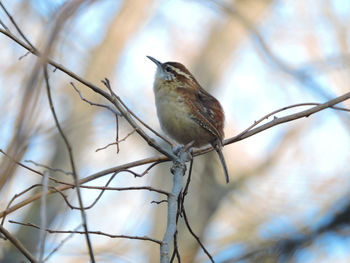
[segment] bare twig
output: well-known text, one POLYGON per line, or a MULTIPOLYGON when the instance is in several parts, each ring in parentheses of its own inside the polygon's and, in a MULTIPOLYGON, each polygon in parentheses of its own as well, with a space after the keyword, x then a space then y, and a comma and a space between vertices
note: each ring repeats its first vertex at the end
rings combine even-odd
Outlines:
POLYGON ((195 234, 190 225, 188 221, 186 213, 184 208, 183 207, 182 213, 185 222, 188 229, 192 235, 196 240, 203 250, 210 260, 210 261, 214 263, 215 262, 213 258, 209 252, 202 243, 199 237, 195 234))
POLYGON ((134 133, 135 133, 136 130, 134 129, 123 138, 120 140, 118 140, 112 143, 110 143, 103 147, 96 149, 95 152, 97 152, 101 150, 103 150, 109 147, 109 146, 116 145, 117 145, 117 150, 118 148, 117 152, 119 152, 119 143, 123 142, 124 141, 130 136, 134 133))
MULTIPOLYGON (((258 122, 255 122, 250 126, 242 132, 235 136, 224 140, 223 145, 228 145, 241 140, 245 139, 263 131, 280 124, 303 118, 308 117, 314 114, 327 108, 330 108, 339 103, 350 99, 350 91, 334 99, 328 101, 324 103, 310 103, 310 105, 317 105, 315 107, 279 118, 275 118, 271 121, 259 126, 253 129, 251 128, 255 126, 260 122, 267 118, 267 117, 290 108, 295 107, 304 106, 308 103, 297 104, 285 107, 268 114, 263 117, 258 122)), ((211 147, 207 147, 199 150, 194 151, 194 156, 202 155, 203 154, 211 151, 214 149, 211 147)), ((337 107, 336 110, 344 110, 344 108, 337 107)))
MULTIPOLYGON (((297 107, 312 106, 317 106, 322 105, 319 103, 298 103, 300 104, 295 104, 281 108, 270 113, 264 116, 258 120, 256 121, 250 126, 239 134, 234 137, 239 137, 247 132, 260 123, 266 119, 266 120, 273 115, 286 110, 297 107)), ((346 111, 350 112, 350 109, 339 107, 333 106, 328 107, 337 110, 346 111)), ((306 117, 308 117, 307 115, 306 117)))
MULTIPOLYGON (((283 117, 279 118, 275 118, 271 121, 256 128, 248 131, 244 133, 241 133, 238 135, 225 141, 225 145, 228 144, 247 138, 253 135, 272 127, 277 125, 295 120, 301 118, 308 117, 315 113, 335 105, 350 98, 350 92, 348 92, 343 95, 336 98, 328 101, 322 104, 318 104, 318 105, 309 109, 293 114, 283 117)), ((275 112, 277 112, 288 109, 295 106, 296 105, 292 105, 292 106, 285 107, 275 112)), ((271 113, 267 115, 264 118, 269 115, 273 115, 271 113)))
MULTIPOLYGON (((116 137, 115 141, 118 142, 119 140, 119 120, 118 115, 115 115, 116 127, 116 137)), ((120 150, 119 143, 117 143, 117 154, 118 154, 120 150)))
POLYGON ((0 20, 0 24, 6 31, 10 32, 10 31, 7 26, 3 23, 1 19, 0 20))
MULTIPOLYGON (((71 238, 73 237, 74 233, 70 233, 67 237, 62 240, 61 241, 58 246, 53 249, 44 259, 43 262, 45 262, 56 252, 71 238)), ((82 226, 80 225, 73 230, 74 231, 76 231, 82 226)))
POLYGON ((65 144, 68 152, 71 168, 72 168, 74 183, 76 190, 79 205, 81 209, 80 210, 82 221, 83 229, 84 227, 85 236, 90 257, 92 263, 94 263, 95 262, 94 255, 90 239, 88 232, 88 228, 86 215, 84 210, 83 207, 84 207, 80 189, 79 181, 77 171, 75 167, 75 163, 71 145, 68 140, 59 123, 53 103, 51 94, 51 90, 48 78, 47 66, 46 65, 42 67, 44 72, 44 77, 46 84, 46 89, 47 91, 50 108, 52 112, 56 125, 61 136, 64 141, 65 144))
POLYGON ((77 88, 76 87, 73 82, 70 82, 71 85, 74 89, 79 95, 82 100, 93 106, 97 106, 105 108, 111 111, 113 114, 121 116, 121 113, 117 111, 113 108, 107 105, 96 103, 93 102, 89 100, 84 97, 83 96, 80 90, 77 88))
MULTIPOLYGON (((9 18, 12 23, 15 27, 17 31, 24 40, 31 48, 34 52, 36 50, 32 43, 29 41, 17 24, 12 16, 6 8, 2 3, 0 0, 0 6, 4 11, 9 18)), ((10 32, 8 29, 7 30, 10 32)), ((6 27, 5 28, 6 30, 6 27)))
POLYGON ((33 164, 39 167, 40 167, 44 168, 53 172, 58 172, 62 173, 66 175, 73 175, 72 172, 65 171, 61 169, 57 168, 53 168, 46 165, 40 164, 34 161, 30 160, 24 160, 24 162, 32 163, 33 164))
MULTIPOLYGON (((156 162, 159 163, 164 162, 169 160, 165 157, 154 157, 150 158, 147 158, 132 162, 114 167, 104 170, 98 172, 79 180, 79 185, 89 182, 106 175, 126 169, 143 165, 156 162)), ((5 210, 0 212, 0 218, 4 217, 7 214, 11 213, 28 204, 37 200, 41 197, 42 193, 39 192, 15 205, 5 210)), ((56 190, 63 191, 65 190, 74 188, 74 185, 66 183, 67 184, 59 186, 54 190, 49 190, 48 194, 56 193, 56 190)))
MULTIPOLYGON (((15 194, 12 198, 8 204, 6 208, 2 213, 2 218, 1 225, 3 225, 5 221, 6 216, 13 211, 10 210, 10 206, 15 200, 17 198, 29 191, 35 188, 36 187, 41 186, 41 184, 35 184, 33 185, 32 185, 23 191, 18 194, 15 194)), ((39 199, 41 197, 40 195, 39 199)))
POLYGON ((107 78, 101 82, 105 85, 110 92, 111 95, 117 98, 117 99, 124 108, 137 120, 144 126, 156 135, 167 143, 172 147, 174 146, 172 142, 168 140, 168 139, 157 132, 148 125, 143 121, 132 111, 128 108, 126 104, 122 101, 120 97, 116 95, 116 94, 112 89, 109 81, 107 78))
POLYGON ((16 247, 30 262, 35 263, 37 262, 33 255, 29 252, 17 238, 12 235, 1 225, 0 226, 0 232, 16 247))
POLYGON ((107 187, 89 186, 84 186, 84 188, 89 189, 103 190, 114 191, 126 191, 141 190, 145 190, 153 192, 155 192, 166 195, 167 197, 169 194, 169 192, 159 189, 149 186, 145 186, 127 187, 107 187))
POLYGON ((20 60, 29 55, 30 54, 32 54, 28 51, 23 55, 22 55, 17 59, 20 60))
MULTIPOLYGON (((172 160, 176 159, 176 157, 173 153, 168 151, 161 146, 157 144, 153 138, 149 137, 145 131, 135 122, 134 118, 138 119, 135 114, 132 113, 121 100, 112 90, 109 80, 107 78, 101 82, 107 87, 111 94, 107 99, 111 101, 121 113, 123 116, 128 122, 136 131, 150 146, 154 148, 159 152, 165 155, 172 160)), ((156 135, 160 136, 160 138, 165 139, 160 135, 154 131, 152 130, 156 135)), ((169 144, 170 142, 166 140, 169 144)))
POLYGON ((176 231, 174 235, 174 250, 172 256, 170 260, 170 263, 172 263, 175 258, 175 256, 176 256, 178 263, 181 263, 181 259, 178 247, 177 236, 178 232, 176 231))
MULTIPOLYGON (((92 234, 106 236, 112 238, 121 238, 130 239, 141 240, 150 241, 154 243, 156 243, 160 245, 162 242, 159 240, 145 236, 140 236, 120 235, 114 235, 107 233, 106 233, 99 231, 89 231, 89 234, 92 234)), ((81 231, 63 230, 59 230, 45 229, 46 232, 51 233, 59 233, 78 234, 85 234, 85 231, 81 231)), ((9 220, 10 223, 17 224, 25 226, 34 227, 32 228, 40 229, 40 227, 31 223, 23 223, 11 220, 9 220)))

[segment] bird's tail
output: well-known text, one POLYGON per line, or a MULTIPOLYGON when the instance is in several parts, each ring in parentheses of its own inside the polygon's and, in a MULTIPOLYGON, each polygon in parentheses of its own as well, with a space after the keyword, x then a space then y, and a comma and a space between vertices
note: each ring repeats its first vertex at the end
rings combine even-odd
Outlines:
POLYGON ((224 171, 226 182, 227 183, 229 183, 229 176, 225 160, 221 149, 220 144, 219 146, 218 144, 214 146, 215 149, 218 155, 224 171))

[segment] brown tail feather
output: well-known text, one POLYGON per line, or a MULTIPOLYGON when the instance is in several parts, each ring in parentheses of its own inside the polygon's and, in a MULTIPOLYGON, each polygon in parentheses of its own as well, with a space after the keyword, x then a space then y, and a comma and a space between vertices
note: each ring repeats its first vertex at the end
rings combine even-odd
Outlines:
POLYGON ((218 145, 214 146, 214 147, 218 155, 224 171, 226 182, 227 183, 229 183, 229 176, 225 160, 223 154, 221 150, 221 147, 218 145))

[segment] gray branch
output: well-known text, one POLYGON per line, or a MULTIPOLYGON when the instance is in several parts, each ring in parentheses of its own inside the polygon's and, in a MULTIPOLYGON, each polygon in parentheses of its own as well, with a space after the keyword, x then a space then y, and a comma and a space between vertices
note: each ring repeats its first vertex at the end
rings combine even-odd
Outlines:
POLYGON ((188 153, 181 150, 178 154, 178 158, 173 161, 172 174, 173 172, 173 183, 172 190, 168 197, 168 211, 166 232, 165 232, 160 249, 160 263, 169 263, 171 242, 172 242, 177 226, 178 199, 182 189, 183 185, 183 177, 186 171, 186 162, 188 159, 188 153))

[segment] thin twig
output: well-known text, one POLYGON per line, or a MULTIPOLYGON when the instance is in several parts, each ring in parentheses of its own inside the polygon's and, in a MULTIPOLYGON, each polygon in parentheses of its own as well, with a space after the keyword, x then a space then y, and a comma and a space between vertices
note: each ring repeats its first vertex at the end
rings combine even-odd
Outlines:
MULTIPOLYGON (((31 48, 34 52, 36 50, 32 43, 30 42, 19 27, 18 24, 17 24, 12 16, 5 7, 0 0, 0 6, 4 11, 9 18, 12 23, 15 27, 17 31, 24 40, 31 48)), ((10 32, 9 29, 8 31, 10 32)))
POLYGON ((40 164, 34 161, 30 160, 24 160, 24 162, 32 163, 33 164, 39 167, 40 167, 44 168, 53 172, 58 172, 62 173, 66 175, 73 175, 72 172, 65 171, 59 168, 53 168, 46 165, 40 164))
POLYGON ((107 78, 101 82, 105 85, 110 92, 111 95, 117 98, 117 99, 124 108, 137 120, 144 126, 156 135, 167 143, 173 148, 174 146, 172 142, 168 140, 168 139, 157 132, 148 125, 143 121, 132 111, 128 108, 126 104, 122 101, 120 97, 116 95, 116 94, 112 89, 109 81, 107 78))
MULTIPOLYGON (((291 105, 280 109, 266 115, 257 121, 256 121, 246 129, 242 132, 235 136, 224 140, 223 145, 228 145, 240 141, 270 128, 280 124, 292 121, 298 119, 308 117, 327 108, 331 108, 335 105, 346 100, 350 99, 350 92, 346 93, 324 103, 306 103, 291 105), (306 106, 307 104, 312 105, 318 105, 309 109, 292 114, 279 118, 275 118, 271 121, 252 129, 252 127, 255 127, 258 123, 272 115, 285 110, 295 107, 306 106)), ((194 151, 194 156, 201 155, 209 152, 214 149, 211 147, 206 147, 201 149, 194 151)), ((335 110, 344 110, 344 108, 336 107, 335 110)))
MULTIPOLYGON (((161 153, 167 156, 172 160, 176 159, 176 156, 171 152, 167 151, 164 147, 157 144, 153 138, 149 137, 145 131, 135 122, 134 118, 138 119, 135 114, 131 111, 112 90, 109 80, 106 78, 102 82, 107 88, 110 92, 111 94, 108 99, 114 104, 128 122, 137 132, 150 146, 154 148, 161 153)), ((155 134, 167 142, 171 145, 173 145, 171 143, 153 130, 152 130, 155 134)), ((145 125, 144 122, 143 125, 145 125)))
MULTIPOLYGON (((61 241, 58 246, 57 246, 44 258, 43 262, 45 262, 56 252, 71 238, 73 237, 74 233, 70 233, 67 237, 62 240, 61 241)), ((82 226, 80 225, 73 230, 74 231, 76 231, 82 226)))
POLYGON ((128 133, 125 137, 120 140, 118 140, 112 143, 110 143, 103 147, 96 149, 95 152, 97 152, 101 150, 103 150, 109 147, 109 146, 116 145, 117 145, 117 154, 119 151, 119 143, 123 142, 124 141, 130 136, 137 131, 134 128, 132 131, 128 133))
MULTIPOLYGON (((168 161, 167 157, 154 157, 150 158, 146 158, 125 164, 103 170, 81 179, 80 179, 79 183, 80 185, 94 180, 112 173, 139 166, 155 162, 160 163, 168 161)), ((42 193, 39 192, 7 209, 0 212, 0 219, 6 215, 11 213, 28 204, 37 200, 41 197, 42 193)), ((66 183, 66 184, 56 187, 57 190, 62 191, 74 188, 74 185, 66 183)), ((52 194, 58 192, 54 190, 49 190, 48 194, 52 194)))
MULTIPOLYGON (((32 185, 23 191, 18 194, 15 194, 11 199, 6 208, 2 213, 2 219, 1 224, 3 227, 5 220, 6 216, 10 213, 12 212, 10 208, 10 206, 15 200, 17 198, 29 191, 35 188, 36 187, 41 186, 41 184, 36 184, 32 185)), ((40 195, 39 199, 41 197, 40 195)))
POLYGON ((105 108, 111 111, 113 114, 121 116, 121 113, 117 111, 113 108, 107 105, 96 103, 89 100, 84 97, 83 96, 80 90, 77 88, 76 87, 73 82, 70 82, 71 85, 78 94, 82 100, 93 106, 97 106, 105 108))
MULTIPOLYGON (((350 99, 350 92, 348 92, 343 95, 336 98, 328 101, 322 104, 318 104, 318 105, 306 110, 293 114, 285 116, 286 117, 275 118, 271 121, 258 127, 254 129, 248 130, 247 132, 241 133, 234 137, 224 141, 225 144, 229 144, 249 137, 262 131, 277 125, 295 120, 301 118, 308 117, 315 113, 330 107, 341 102, 350 99)), ((267 115, 263 117, 264 119, 269 116, 281 111, 294 107, 298 107, 302 104, 296 104, 286 107, 284 107, 267 115)), ((305 104, 301 105, 305 107, 305 104)))
MULTIPOLYGON (((116 137, 115 141, 118 142, 119 140, 119 120, 118 115, 115 115, 116 127, 116 137)), ((117 154, 118 154, 120 150, 119 143, 117 143, 117 154)))
POLYGON ((178 231, 176 231, 174 235, 174 250, 172 256, 170 260, 170 263, 172 263, 175 258, 175 255, 178 261, 178 263, 181 263, 181 259, 178 247, 177 237, 178 233, 178 231))
MULTIPOLYGON (((256 121, 250 126, 239 134, 234 137, 239 137, 246 133, 254 127, 266 119, 267 119, 273 115, 286 110, 297 107, 312 106, 317 106, 322 105, 319 103, 297 103, 299 104, 295 104, 284 107, 274 111, 264 116, 258 120, 256 121)), ((328 107, 337 110, 346 111, 350 112, 350 109, 339 107, 333 106, 328 107)))
POLYGON ((73 156, 71 144, 69 142, 59 123, 53 103, 51 94, 51 90, 48 78, 47 65, 43 66, 44 76, 48 98, 50 106, 51 111, 53 115, 56 125, 61 136, 64 141, 65 144, 68 152, 70 163, 73 174, 74 183, 76 190, 79 205, 81 209, 80 210, 82 220, 82 224, 84 229, 86 241, 88 249, 91 262, 93 263, 95 262, 94 255, 90 239, 88 232, 88 228, 86 215, 84 210, 83 207, 84 207, 83 203, 80 189, 79 185, 79 181, 77 171, 75 167, 74 156, 73 156))
MULTIPOLYGON (((41 176, 44 176, 44 174, 28 166, 27 166, 16 160, 11 156, 10 156, 5 152, 1 149, 0 148, 0 153, 1 153, 11 160, 12 161, 22 167, 28 170, 41 176)), ((49 177, 49 179, 57 183, 61 183, 61 182, 55 179, 56 178, 49 177)))
MULTIPOLYGON (((130 239, 141 240, 150 241, 154 243, 160 244, 163 243, 159 240, 145 236, 140 236, 120 235, 114 235, 107 233, 99 231, 89 231, 89 234, 92 234, 106 236, 112 238, 121 238, 130 239)), ((45 231, 51 234, 52 233, 79 234, 85 234, 85 231, 81 231, 63 230, 59 230, 45 229, 45 231)), ((17 224, 25 226, 34 227, 32 228, 40 229, 40 227, 31 223, 23 223, 11 220, 9 220, 9 223, 17 224)))
POLYGON ((193 158, 191 158, 189 170, 188 176, 185 187, 183 193, 183 201, 188 192, 189 186, 191 179, 193 164, 194 161, 193 158))
POLYGON ((17 59, 20 60, 29 55, 30 54, 32 54, 28 51, 23 55, 22 55, 17 59))
POLYGON ((7 26, 3 23, 1 19, 0 18, 0 23, 3 28, 7 31, 10 32, 10 31, 7 26))
POLYGON ((141 190, 145 190, 153 192, 155 192, 168 196, 169 194, 169 192, 159 189, 149 186, 144 186, 126 187, 107 187, 89 186, 84 186, 85 189, 94 189, 98 190, 117 191, 126 191, 141 190))
POLYGON ((210 260, 210 261, 214 263, 215 262, 213 258, 209 252, 202 243, 199 237, 195 234, 190 225, 188 221, 186 213, 184 208, 183 207, 182 213, 184 220, 189 231, 196 240, 203 250, 210 260))

